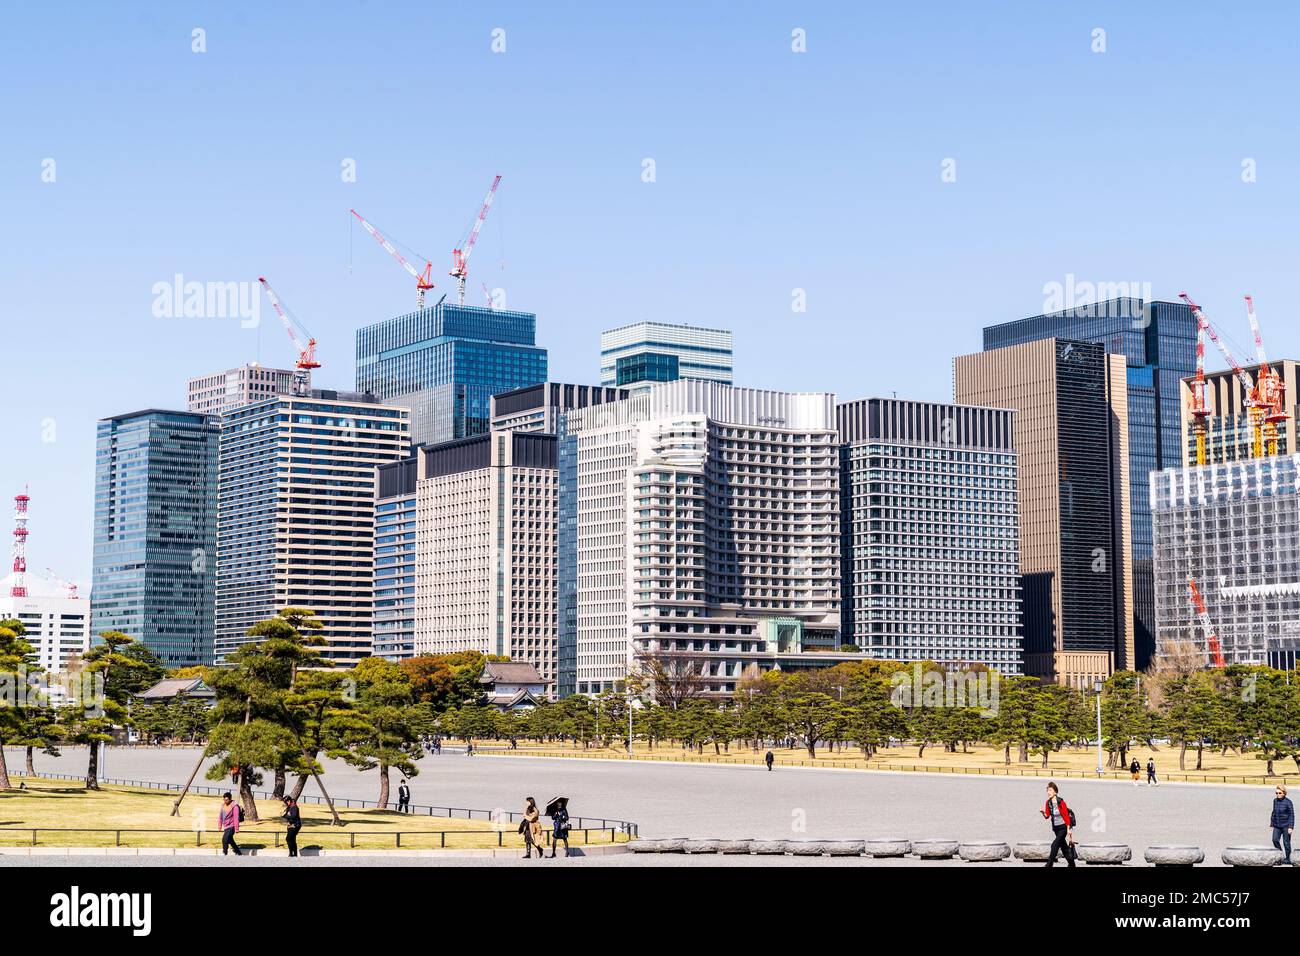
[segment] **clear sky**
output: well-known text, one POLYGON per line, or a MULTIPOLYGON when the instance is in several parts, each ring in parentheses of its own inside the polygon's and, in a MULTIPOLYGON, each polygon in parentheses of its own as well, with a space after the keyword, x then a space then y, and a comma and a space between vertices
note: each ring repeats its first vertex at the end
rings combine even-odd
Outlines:
POLYGON ((262 273, 320 341, 318 384, 352 386, 355 328, 413 308, 413 284, 348 217, 353 206, 435 262, 436 297, 452 289, 449 254, 496 172, 505 179, 470 266, 470 303, 482 302, 481 282, 506 290, 508 306, 535 312, 554 380, 597 382, 599 331, 645 318, 734 329, 737 383, 786 389, 950 399, 952 355, 979 350, 981 326, 1043 311, 1049 282, 1129 282, 1167 300, 1189 289, 1239 345, 1249 340, 1240 295, 1252 291, 1273 354, 1300 357, 1294 305, 1300 165, 1295 4, 1056 3, 498 2, 14 2, 0 4, 0 299, 5 377, 0 508, 27 482, 33 495, 28 566, 88 582, 92 540, 95 420, 144 407, 184 407, 186 378, 255 360, 286 367, 295 355, 269 308, 256 329, 230 317, 161 318, 153 314, 156 282, 254 282, 262 273), (793 30, 805 30, 806 52, 794 52, 793 30), (792 310, 796 288, 806 292, 806 312, 792 310))

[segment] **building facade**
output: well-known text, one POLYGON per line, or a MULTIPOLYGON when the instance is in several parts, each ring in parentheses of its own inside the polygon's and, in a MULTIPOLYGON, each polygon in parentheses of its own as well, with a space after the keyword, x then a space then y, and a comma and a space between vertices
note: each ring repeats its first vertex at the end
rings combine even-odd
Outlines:
MULTIPOLYGON (((1246 460, 1252 458, 1254 433, 1246 403, 1246 390, 1232 371, 1206 373, 1205 402, 1209 415, 1206 420, 1207 464, 1246 460)), ((1281 360, 1270 365, 1279 374, 1286 390, 1288 419, 1278 426, 1278 454, 1289 455, 1297 450, 1297 416, 1300 412, 1297 389, 1300 384, 1300 364, 1293 360, 1281 360)), ((1182 465, 1188 467, 1197 466, 1194 418, 1191 414, 1194 377, 1182 380, 1182 427, 1185 438, 1182 465)), ((1258 379, 1259 365, 1243 368, 1253 383, 1258 379)))
POLYGON ((411 410, 412 438, 416 445, 447 442, 489 431, 492 395, 547 381, 547 352, 535 344, 536 316, 528 313, 440 302, 434 306, 358 329, 356 339, 357 389, 411 410))
POLYGON ((616 688, 632 669, 650 660, 693 669, 705 694, 728 696, 741 678, 778 666, 785 668, 837 663, 840 644, 839 459, 833 396, 741 389, 717 383, 685 380, 657 386, 623 401, 566 413, 560 439, 561 694, 592 694, 616 688))
POLYGON ((731 384, 732 380, 732 335, 731 331, 655 322, 638 322, 601 333, 601 384, 610 387, 646 388, 650 385, 686 378, 731 384))
POLYGON ((1132 669, 1135 656, 1127 424, 1129 420, 1124 356, 1107 354, 1100 344, 1049 338, 954 359, 954 391, 957 402, 1015 409, 1014 432, 1018 463, 1022 620, 1026 674, 1084 688, 1120 669, 1132 669))
POLYGON ((907 661, 930 660, 956 667, 980 663, 1009 675, 1022 673, 1017 470, 1013 410, 890 399, 864 399, 838 405, 837 416, 841 442, 843 640, 858 645, 870 658, 907 661))
POLYGON ((292 394, 296 375, 302 376, 306 386, 310 388, 310 370, 291 370, 263 367, 256 363, 250 363, 240 367, 190 379, 188 385, 187 411, 218 417, 228 410, 283 394, 292 394))
POLYGON ((539 433, 499 431, 417 450, 414 649, 418 655, 473 650, 533 665, 549 683, 555 681, 557 642, 557 481, 555 436, 539 433))
POLYGON ((1295 454, 1165 470, 1150 476, 1150 499, 1155 522, 1156 609, 1160 652, 1167 655, 1191 647, 1207 665, 1214 663, 1208 639, 1192 603, 1190 582, 1195 582, 1205 604, 1210 625, 1219 642, 1226 663, 1294 665, 1295 653, 1300 647, 1300 455, 1295 454))
POLYGON ((1152 565, 1152 526, 1149 499, 1144 492, 1151 472, 1180 465, 1183 460, 1183 445, 1181 380, 1195 371, 1196 323, 1189 307, 1180 302, 1149 301, 1131 297, 1118 297, 1071 309, 1017 320, 983 329, 985 350, 1050 338, 1085 341, 1103 345, 1107 352, 1125 355, 1127 387, 1130 487, 1138 491, 1130 497, 1134 578, 1135 667, 1145 669, 1155 651, 1154 587, 1152 565))
POLYGON ((570 410, 625 399, 629 393, 626 389, 552 382, 545 382, 493 396, 491 400, 492 430, 531 431, 554 434, 558 432, 561 415, 570 410))
POLYGON ((414 656, 415 639, 416 505, 416 479, 419 458, 408 458, 379 466, 376 512, 375 555, 375 594, 374 655, 395 661, 414 656))
POLYGON ((304 396, 282 396, 229 411, 222 419, 217 499, 216 662, 247 641, 247 628, 289 606, 311 609, 324 624, 322 655, 336 664, 350 665, 372 652, 374 616, 374 581, 377 465, 407 457, 409 450, 408 412, 382 404, 373 396, 317 389, 304 396))
MULTIPOLYGON (((28 582, 28 597, 11 597, 13 574, 0 581, 0 619, 17 619, 24 625, 24 639, 32 646, 34 662, 47 675, 57 675, 66 671, 69 664, 89 650, 91 643, 91 602, 79 597, 70 597, 65 590, 28 582)), ((59 699, 63 697, 51 684, 51 697, 59 699)))
POLYGON ((169 668, 209 663, 212 653, 219 425, 214 417, 189 412, 149 409, 98 421, 96 439, 96 472, 91 610, 93 632, 120 631, 146 644, 169 668))

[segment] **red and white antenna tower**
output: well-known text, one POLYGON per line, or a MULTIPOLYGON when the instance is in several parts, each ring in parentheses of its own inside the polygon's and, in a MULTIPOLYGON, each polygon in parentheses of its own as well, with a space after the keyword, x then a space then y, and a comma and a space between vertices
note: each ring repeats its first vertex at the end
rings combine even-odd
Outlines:
POLYGON ((16 598, 24 598, 28 596, 25 584, 26 560, 26 546, 29 496, 25 491, 15 496, 13 559, 13 579, 10 596, 16 598))

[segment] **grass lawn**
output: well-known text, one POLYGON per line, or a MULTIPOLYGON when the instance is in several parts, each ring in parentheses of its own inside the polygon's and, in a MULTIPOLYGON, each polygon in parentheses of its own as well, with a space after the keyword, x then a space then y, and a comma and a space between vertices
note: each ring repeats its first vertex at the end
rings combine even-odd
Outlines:
MULTIPOLYGON (((929 745, 921 758, 915 745, 884 750, 865 761, 857 748, 833 751, 819 747, 815 758, 810 758, 805 748, 772 748, 776 766, 819 766, 864 769, 915 770, 1023 775, 1096 776, 1096 749, 1071 748, 1050 754, 1044 769, 1041 754, 1032 754, 1028 762, 1021 763, 1013 747, 1010 765, 1005 764, 1001 748, 972 746, 969 753, 947 753, 942 746, 929 745)), ((1196 752, 1188 749, 1185 772, 1179 769, 1178 747, 1139 748, 1129 751, 1129 759, 1138 758, 1144 783, 1146 760, 1154 757, 1158 780, 1226 782, 1260 782, 1268 765, 1250 752, 1221 754, 1207 748, 1203 754, 1201 771, 1196 771, 1196 752)), ((634 748, 635 758, 688 762, 761 763, 766 750, 757 752, 733 742, 731 749, 715 756, 712 745, 706 745, 703 753, 685 750, 671 744, 659 744, 652 751, 639 742, 634 748)), ((519 751, 497 750, 494 743, 484 742, 484 752, 600 758, 627 759, 623 746, 575 748, 568 744, 543 746, 520 742, 519 751)), ((1300 771, 1293 760, 1275 760, 1273 779, 1300 779, 1300 771)), ((1127 779, 1127 772, 1108 771, 1106 776, 1127 779)))
MULTIPOLYGON (((32 845, 32 827, 37 828, 37 846, 219 847, 222 834, 216 828, 220 797, 187 795, 177 818, 169 815, 176 793, 105 785, 98 793, 61 781, 17 777, 28 789, 0 792, 0 845, 32 845), (180 832, 141 833, 130 830, 164 830, 180 832)), ((299 838, 299 847, 391 849, 398 845, 411 849, 524 847, 516 823, 500 823, 365 809, 339 809, 343 827, 332 826, 326 805, 300 803, 303 825, 299 838)), ((279 801, 263 800, 257 803, 262 822, 244 821, 237 837, 241 845, 256 847, 283 846, 284 822, 278 818, 284 807, 279 801)), ((611 842, 609 830, 590 833, 592 844, 611 842)), ((570 837, 574 846, 583 845, 583 832, 575 830, 570 837)))

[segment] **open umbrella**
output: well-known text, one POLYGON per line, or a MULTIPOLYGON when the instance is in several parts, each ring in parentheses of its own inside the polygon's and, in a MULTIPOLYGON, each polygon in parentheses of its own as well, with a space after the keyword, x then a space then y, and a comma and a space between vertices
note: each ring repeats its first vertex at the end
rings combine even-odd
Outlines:
POLYGON ((547 802, 544 815, 549 816, 554 816, 558 809, 567 807, 568 797, 558 796, 552 798, 547 802))

